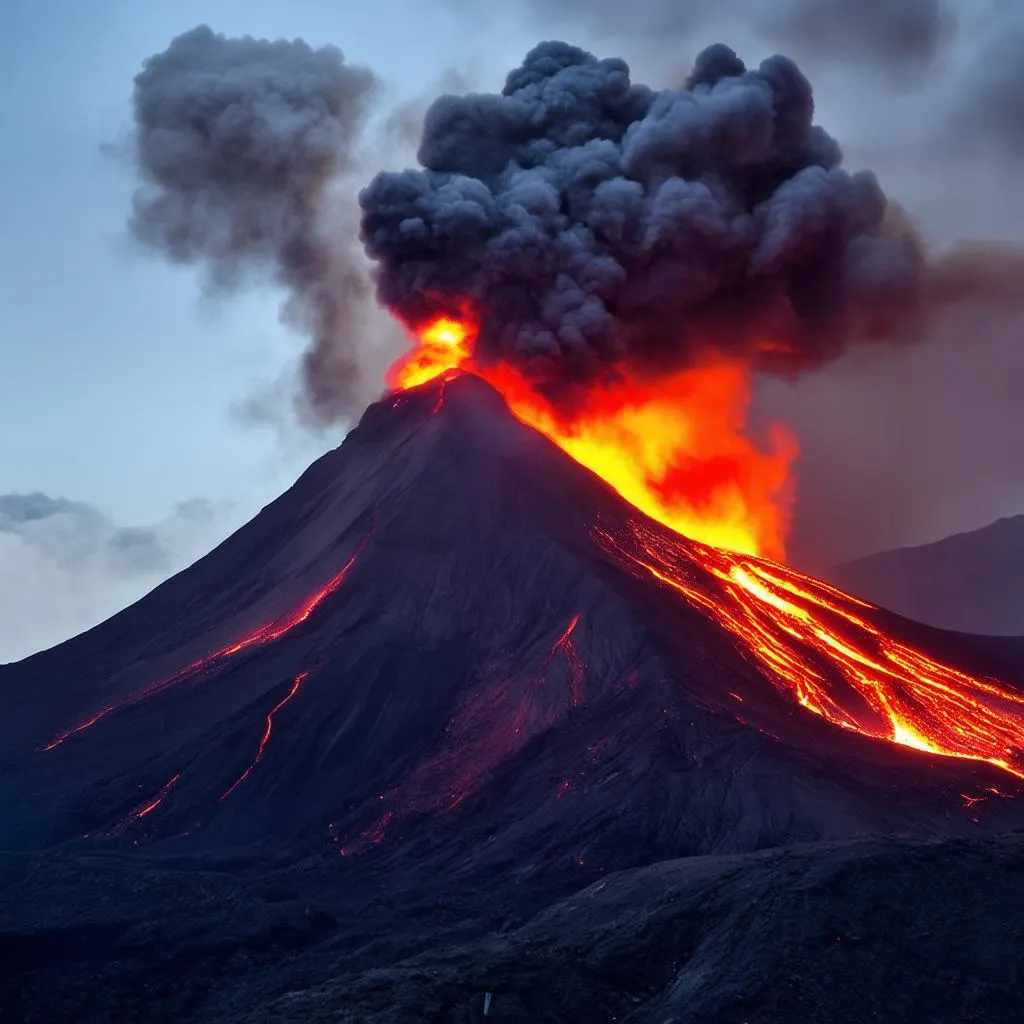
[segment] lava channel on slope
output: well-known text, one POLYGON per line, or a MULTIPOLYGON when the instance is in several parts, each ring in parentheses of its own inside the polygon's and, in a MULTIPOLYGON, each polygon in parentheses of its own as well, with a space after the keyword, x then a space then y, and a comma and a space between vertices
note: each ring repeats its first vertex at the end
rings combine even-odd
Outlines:
POLYGON ((785 695, 794 698, 800 706, 845 729, 940 756, 986 762, 1024 780, 1024 695, 994 681, 974 676, 939 661, 887 634, 871 620, 875 607, 774 561, 716 549, 680 538, 670 537, 635 519, 619 530, 595 526, 594 539, 611 557, 638 576, 652 578, 679 595, 734 637, 742 653, 785 695))
POLYGON ((255 628, 242 637, 192 662, 176 672, 133 693, 118 701, 110 702, 81 722, 67 729, 41 747, 42 752, 52 751, 74 736, 90 729, 112 714, 137 705, 164 692, 177 684, 206 672, 248 650, 268 645, 282 638, 310 618, 323 601, 342 585, 373 535, 372 528, 341 569, 322 586, 293 609, 255 628))
POLYGON ((157 793, 147 798, 135 806, 108 831, 100 833, 87 833, 81 837, 87 839, 96 837, 106 839, 117 838, 125 834, 129 828, 141 822, 160 807, 168 795, 181 779, 181 773, 175 773, 160 789, 157 793))
MULTIPOLYGON (((416 767, 409 776, 392 789, 377 796, 378 813, 371 823, 354 837, 344 838, 333 824, 330 832, 342 856, 358 853, 379 845, 397 828, 416 815, 451 812, 483 788, 496 771, 534 739, 550 729, 570 711, 584 704, 587 666, 576 636, 584 613, 578 610, 558 633, 535 669, 526 674, 523 670, 530 661, 520 653, 510 663, 482 665, 479 680, 451 716, 445 728, 445 741, 437 752, 416 767)), ((572 780, 565 780, 554 796, 561 797, 571 788, 572 780)))
POLYGON ((759 450, 743 433, 750 372, 740 364, 720 363, 644 384, 626 379, 589 389, 570 416, 556 412, 519 372, 505 365, 481 366, 474 361, 475 319, 466 311, 462 320, 441 316, 417 333, 413 349, 393 365, 389 380, 397 392, 462 371, 476 373, 501 392, 514 416, 543 434, 602 479, 632 505, 676 534, 656 532, 638 518, 616 534, 598 526, 593 534, 598 545, 630 571, 659 581, 733 636, 739 648, 783 694, 836 726, 935 755, 985 762, 1024 780, 1024 696, 1007 686, 959 671, 886 634, 871 620, 874 607, 783 565, 787 474, 797 447, 786 434, 777 430, 768 451, 759 450))
POLYGON ((266 715, 264 731, 259 742, 254 758, 245 770, 224 792, 220 797, 220 801, 226 800, 252 773, 263 758, 272 734, 274 719, 278 712, 288 704, 297 694, 304 681, 308 678, 309 672, 305 670, 296 676, 289 691, 266 715))

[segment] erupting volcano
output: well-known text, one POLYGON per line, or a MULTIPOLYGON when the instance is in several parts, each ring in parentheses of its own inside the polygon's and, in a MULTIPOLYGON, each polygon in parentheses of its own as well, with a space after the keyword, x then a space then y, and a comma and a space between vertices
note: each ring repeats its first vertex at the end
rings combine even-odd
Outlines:
POLYGON ((561 417, 512 368, 479 368, 473 359, 474 322, 444 317, 427 324, 411 351, 392 368, 391 383, 400 390, 469 369, 500 389, 514 414, 606 481, 628 502, 682 536, 673 541, 652 531, 638 518, 617 534, 595 527, 596 541, 624 565, 660 581, 725 629, 777 687, 801 706, 840 727, 940 755, 985 761, 1024 779, 1024 695, 995 681, 977 678, 937 661, 888 635, 871 621, 871 606, 770 560, 748 556, 781 554, 784 519, 776 503, 786 477, 787 460, 761 455, 740 433, 731 381, 743 381, 742 369, 686 372, 669 379, 666 391, 622 383, 583 395, 571 418, 561 417), (719 454, 731 447, 732 459, 719 454), (763 485, 751 494, 751 482, 763 485))
MULTIPOLYGON (((1024 752, 1024 696, 1005 680, 1022 678, 1024 656, 1015 642, 992 646, 917 627, 759 556, 702 544, 649 517, 512 412, 497 392, 474 372, 453 369, 372 405, 342 446, 312 465, 295 486, 204 559, 96 629, 17 665, 0 667, 3 816, 0 843, 10 851, 56 848, 59 861, 126 871, 138 847, 140 871, 201 867, 204 888, 229 871, 248 878, 272 871, 253 914, 294 890, 300 918, 320 942, 372 943, 371 967, 379 963, 380 936, 417 934, 461 893, 480 893, 482 929, 535 908, 616 872, 696 854, 746 854, 796 842, 888 834, 960 837, 1020 827, 1024 752), (330 928, 303 908, 337 900, 330 928)), ((213 905, 206 888, 185 909, 169 894, 168 921, 196 913, 195 935, 222 935, 208 915, 238 904, 236 893, 213 905)), ((105 913, 139 914, 136 876, 105 913)), ((74 890, 74 901, 114 883, 88 875, 74 890)), ((291 963, 275 944, 274 963, 291 963)))
POLYGON ((795 442, 782 426, 773 429, 768 450, 760 450, 743 432, 750 385, 749 370, 738 361, 715 363, 643 382, 620 379, 579 389, 569 409, 556 408, 511 365, 485 366, 474 358, 475 320, 439 317, 420 330, 415 347, 393 367, 389 375, 391 385, 401 390, 458 370, 470 369, 498 389, 518 418, 546 435, 568 454, 600 476, 631 504, 683 535, 731 550, 782 558, 787 521, 786 488, 789 466, 796 453, 795 442))
POLYGON ((811 86, 792 62, 776 55, 751 71, 724 45, 704 50, 684 91, 655 93, 631 82, 626 65, 553 41, 536 47, 508 77, 501 95, 442 97, 426 116, 417 170, 379 174, 361 194, 364 244, 377 263, 378 296, 412 332, 413 346, 392 368, 388 382, 399 393, 439 380, 435 415, 443 409, 445 389, 461 372, 480 376, 501 394, 511 412, 609 485, 630 507, 668 528, 660 534, 638 513, 616 528, 591 522, 591 538, 605 554, 705 615, 779 694, 836 727, 936 755, 982 762, 1024 778, 1024 698, 1012 688, 944 664, 885 631, 877 610, 783 566, 796 440, 778 425, 756 442, 746 421, 752 381, 757 372, 796 372, 832 358, 846 346, 909 329, 927 268, 911 234, 898 224, 873 176, 842 171, 840 147, 815 123, 811 86))
MULTIPOLYGON (((572 443, 527 426, 475 372, 450 368, 408 390, 400 387, 405 367, 426 363, 422 349, 396 371, 397 391, 370 408, 343 446, 314 465, 292 490, 205 559, 105 625, 0 674, 8 694, 20 694, 3 725, 9 745, 34 737, 8 776, 7 845, 82 837, 206 850, 273 839, 302 844, 329 838, 346 860, 402 853, 430 835, 440 864, 455 854, 443 838, 453 828, 496 835, 486 863, 540 857, 550 870, 631 863, 646 849, 680 853, 751 848, 796 834, 826 837, 897 827, 957 830, 1014 817, 1018 780, 1024 776, 1024 695, 1000 679, 1018 671, 1013 657, 957 645, 963 665, 926 651, 932 636, 769 559, 692 540, 650 517, 565 453, 572 443), (59 815, 20 795, 54 786, 65 795, 59 815)), ((457 342, 456 324, 439 327, 457 342)))
MULTIPOLYGON (((151 1009, 163 1019, 273 1020, 478 1020, 650 1021, 976 1019, 995 1003, 1020 1016, 1020 829, 1024 827, 1024 649, 1020 640, 964 637, 911 623, 784 565, 797 443, 783 427, 754 428, 748 406, 759 374, 796 375, 859 345, 913 341, 940 303, 986 287, 982 273, 939 273, 871 173, 845 171, 839 144, 815 122, 812 88, 793 60, 777 55, 750 69, 725 45, 702 51, 684 88, 659 92, 633 81, 626 62, 550 41, 531 49, 498 93, 440 97, 426 113, 416 168, 377 174, 359 194, 361 238, 379 299, 412 339, 346 440, 212 553, 92 631, 0 671, 0 943, 5 951, 0 1003, 3 1019, 125 1020, 151 1009)), ((135 80, 135 237, 176 262, 198 263, 221 292, 267 271, 287 291, 286 318, 311 336, 302 374, 307 411, 324 423, 347 416, 366 376, 358 303, 371 295, 350 238, 334 239, 333 188, 348 175, 376 80, 332 47, 219 36, 200 26, 149 60, 135 80)), ((1011 278, 992 261, 996 293, 1011 278)))
MULTIPOLYGON (((287 493, 207 557, 94 631, 0 673, 12 703, 0 723, 10 753, 0 840, 13 847, 75 840, 167 844, 194 853, 278 843, 291 850, 329 844, 349 862, 411 857, 418 871, 579 873, 690 853, 752 850, 793 840, 901 829, 954 834, 1015 819, 1024 767, 1024 711, 1018 651, 949 641, 793 571, 783 564, 795 441, 778 426, 757 437, 746 419, 755 374, 797 371, 913 323, 928 267, 871 174, 843 171, 838 145, 814 122, 811 88, 793 61, 773 56, 752 71, 722 45, 702 52, 685 90, 658 93, 632 82, 626 65, 556 42, 534 48, 498 94, 440 98, 426 115, 418 169, 378 174, 360 194, 362 240, 376 267, 377 295, 414 337, 389 374, 389 393, 287 493), (467 861, 460 844, 483 835, 486 849, 467 861), (58 809, 42 807, 38 792, 61 793, 58 809)), ((340 314, 320 278, 310 191, 341 158, 367 82, 331 53, 227 40, 196 29, 151 62, 135 83, 141 160, 152 189, 136 203, 136 230, 152 242, 189 238, 216 278, 270 253, 325 343, 340 314), (276 145, 257 192, 268 216, 235 201, 238 162, 191 119, 192 75, 211 61, 252 68, 223 86, 233 131, 263 125, 276 145), (280 62, 312 62, 307 90, 277 97, 319 127, 337 119, 331 152, 286 134, 256 97, 280 87, 280 62), (161 138, 178 130, 212 179, 179 174, 161 138), (223 252, 195 214, 216 208, 242 249, 223 252), (288 156, 301 164, 295 191, 282 196, 278 164, 288 156)))

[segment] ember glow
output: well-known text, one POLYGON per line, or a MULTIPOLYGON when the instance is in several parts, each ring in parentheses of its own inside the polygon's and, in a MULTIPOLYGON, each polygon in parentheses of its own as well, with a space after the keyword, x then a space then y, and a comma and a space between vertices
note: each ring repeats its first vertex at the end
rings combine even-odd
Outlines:
POLYGON ((782 693, 837 726, 936 755, 986 762, 1024 779, 1024 695, 990 680, 978 678, 938 661, 884 633, 872 620, 873 607, 786 567, 767 560, 714 549, 679 538, 669 540, 637 521, 624 532, 596 528, 595 537, 600 546, 635 574, 649 576, 673 590, 734 636, 741 653, 771 679, 782 693))
POLYGON ((335 833, 340 855, 347 856, 381 844, 394 828, 413 815, 432 812, 450 813, 481 789, 493 777, 495 770, 585 702, 587 666, 578 630, 584 613, 582 609, 558 626, 552 640, 532 668, 526 660, 517 657, 502 668, 493 664, 446 723, 444 744, 396 787, 378 795, 379 812, 372 824, 344 843, 335 833))
POLYGON ((502 394, 516 417, 548 437, 574 459, 596 473, 630 503, 677 532, 721 548, 782 558, 788 517, 786 497, 789 468, 797 452, 795 440, 781 426, 771 429, 767 449, 761 449, 743 433, 750 396, 750 373, 740 362, 719 361, 650 381, 622 379, 589 388, 574 405, 572 415, 557 410, 511 366, 478 366, 473 359, 475 321, 467 314, 460 320, 441 316, 420 329, 414 348, 393 367, 388 380, 397 391, 414 387, 456 369, 468 369, 485 379, 502 394))
POLYGON ((573 707, 577 707, 581 704, 582 696, 582 686, 584 679, 586 667, 575 646, 573 635, 581 617, 582 612, 578 612, 573 618, 566 629, 553 646, 544 664, 542 671, 544 673, 549 665, 559 653, 563 654, 566 661, 569 679, 570 699, 573 707))
POLYGON ((171 688, 175 685, 218 666, 225 661, 249 649, 269 644, 281 638, 306 621, 326 598, 341 586, 370 538, 369 533, 342 568, 325 584, 291 610, 257 627, 238 639, 187 665, 183 668, 118 701, 107 704, 85 720, 61 733, 41 748, 44 752, 55 749, 73 736, 88 730, 113 713, 132 707, 171 688))
POLYGON ((265 722, 264 730, 258 745, 256 753, 252 761, 245 770, 220 797, 221 802, 226 799, 248 778, 263 758, 268 743, 271 737, 275 715, 296 696, 302 684, 308 676, 309 672, 303 672, 296 676, 289 691, 268 713, 265 722))
MULTIPOLYGON (((143 801, 131 810, 109 831, 99 834, 99 838, 117 838, 125 834, 129 828, 140 822, 155 811, 164 801, 170 792, 180 780, 181 774, 177 773, 155 794, 143 801)), ((92 833, 87 833, 82 839, 94 838, 92 833)))

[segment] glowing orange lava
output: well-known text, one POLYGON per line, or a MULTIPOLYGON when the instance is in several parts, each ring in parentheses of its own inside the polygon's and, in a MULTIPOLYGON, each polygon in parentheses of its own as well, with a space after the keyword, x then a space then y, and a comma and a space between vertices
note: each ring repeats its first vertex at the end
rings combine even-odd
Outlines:
POLYGON ((1024 694, 949 666, 887 635, 871 621, 872 606, 777 563, 693 544, 683 539, 668 541, 640 522, 632 522, 627 531, 595 530, 596 541, 622 564, 673 589, 737 639, 741 652, 775 682, 781 692, 794 697, 804 708, 841 727, 937 755, 986 762, 1024 779, 1024 694))
POLYGON ((742 364, 723 360, 651 381, 617 381, 589 389, 570 415, 555 410, 518 372, 506 366, 480 366, 473 362, 474 322, 468 317, 461 321, 445 317, 430 322, 419 334, 417 346, 394 366, 388 378, 396 391, 411 388, 456 368, 470 369, 498 389, 517 418, 546 435, 573 458, 600 476, 630 503, 676 531, 717 547, 782 558, 787 521, 786 484, 797 446, 791 435, 779 426, 770 430, 767 451, 760 448, 743 433, 750 394, 750 374, 742 364))
POLYGON ((201 658, 197 659, 176 672, 129 695, 121 700, 109 703, 83 721, 61 733, 41 748, 43 752, 50 751, 61 745, 70 738, 91 728, 111 714, 136 705, 167 690, 177 684, 195 676, 248 649, 269 644, 283 637, 308 619, 322 602, 342 585, 372 535, 372 531, 362 541, 356 551, 339 571, 325 584, 290 611, 254 629, 238 640, 222 647, 201 658))
MULTIPOLYGON (((99 838, 117 838, 125 834, 130 827, 141 821, 157 809, 163 802, 170 792, 181 779, 181 774, 177 773, 153 796, 148 798, 135 807, 110 830, 99 834, 99 838)), ((84 839, 93 838, 93 833, 88 833, 81 837, 84 839)))
POLYGON ((389 372, 390 383, 399 391, 414 387, 433 379, 444 371, 462 366, 472 356, 471 347, 474 332, 460 320, 439 316, 419 332, 417 346, 398 361, 389 372))
POLYGON ((626 536, 597 531, 597 539, 618 561, 674 590, 735 637, 742 652, 801 706, 838 726, 936 755, 986 762, 1024 779, 1024 694, 947 666, 888 636, 871 621, 872 606, 779 564, 784 554, 786 480, 797 449, 792 437, 780 429, 769 436, 769 450, 760 449, 743 434, 749 397, 749 371, 731 361, 702 366, 650 382, 624 380, 591 388, 569 418, 555 411, 516 370, 479 365, 474 359, 475 320, 468 316, 434 320, 421 331, 413 351, 395 366, 390 381, 400 391, 460 368, 478 374, 500 391, 517 417, 541 432, 611 485, 629 503, 682 536, 672 542, 637 521, 626 536))
POLYGON ((296 696, 302 684, 308 676, 309 672, 303 672, 296 676, 289 691, 269 712, 266 717, 264 730, 255 755, 251 763, 245 770, 220 797, 221 802, 231 795, 251 774, 263 758, 268 743, 272 733, 274 716, 296 696))

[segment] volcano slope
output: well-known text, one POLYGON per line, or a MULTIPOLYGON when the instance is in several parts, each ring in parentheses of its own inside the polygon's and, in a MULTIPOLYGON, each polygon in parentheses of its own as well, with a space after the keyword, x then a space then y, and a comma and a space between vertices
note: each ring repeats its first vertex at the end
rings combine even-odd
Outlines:
MULTIPOLYGON (((378 971, 445 942, 475 942, 485 932, 511 932, 542 908, 617 871, 693 855, 743 856, 771 847, 826 842, 832 859, 858 861, 855 837, 871 834, 950 842, 1021 826, 1019 695, 1012 687, 981 683, 982 713, 969 721, 978 759, 935 756, 908 725, 901 746, 863 733, 887 735, 878 713, 813 647, 754 651, 714 614, 731 603, 711 552, 653 524, 509 412, 497 392, 469 374, 391 396, 369 409, 342 446, 313 465, 291 490, 204 559, 106 623, 48 652, 0 670, 4 871, 13 884, 0 918, 9 948, 8 1012, 46 1019, 108 1019, 113 1004, 141 1019, 260 1019, 253 1007, 345 971, 378 971), (808 664, 805 708, 781 681, 798 655, 808 664), (160 988, 152 968, 171 962, 191 983, 160 988), (77 977, 97 979, 109 964, 102 997, 77 977), (76 995, 58 1003, 55 975, 76 995), (273 969, 252 978, 260 954, 273 969)), ((636 1020, 665 1019, 694 939, 682 942, 655 977, 577 985, 559 1010, 522 1000, 496 1019, 565 1020, 570 1004, 587 1020, 622 1019, 625 999, 636 1020)), ((836 633, 873 629, 979 677, 1021 678, 1020 644, 973 644, 852 602, 833 615, 836 633)), ((454 976, 442 994, 413 987, 437 1019, 472 1019, 471 1000, 534 941, 527 937, 487 948, 492 975, 454 976)), ((425 1004, 395 1009, 381 993, 409 976, 349 974, 344 991, 363 993, 351 1019, 424 1020, 425 1004)), ((976 859, 951 849, 948 886, 973 885, 976 859)), ((638 875, 635 914, 654 913, 664 897, 638 875)), ((706 871, 742 904, 734 860, 706 871)), ((1001 907, 1023 909, 1019 882, 1004 889, 1001 907)), ((741 970, 731 983, 742 1004, 741 970)), ((689 909, 701 914, 700 885, 689 909)), ((797 905, 779 927, 800 919, 797 905)))

